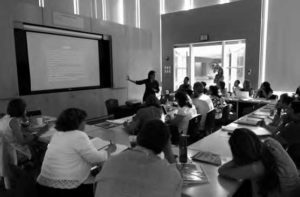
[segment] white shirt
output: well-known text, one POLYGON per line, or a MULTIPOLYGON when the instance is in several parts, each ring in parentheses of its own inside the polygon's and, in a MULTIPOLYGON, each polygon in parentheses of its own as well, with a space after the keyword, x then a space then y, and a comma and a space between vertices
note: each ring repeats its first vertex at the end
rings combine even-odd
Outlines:
POLYGON ((180 107, 178 109, 177 115, 179 115, 183 116, 183 117, 182 121, 178 124, 178 131, 181 132, 185 133, 186 134, 188 129, 189 121, 194 117, 197 115, 197 111, 194 105, 193 104, 192 108, 186 107, 188 106, 180 107))
MULTIPOLYGON (((78 130, 73 131, 63 132, 55 132, 48 146, 44 159, 42 166, 41 172, 38 178, 38 182, 43 185, 53 187, 53 185, 45 185, 45 182, 39 181, 42 176, 42 180, 46 179, 60 182, 65 181, 74 181, 80 184, 84 182, 88 178, 92 164, 99 163, 107 159, 107 154, 103 151, 97 151, 97 150, 89 139, 86 133, 78 130)), ((59 188, 63 188, 63 186, 56 186, 59 188)))
POLYGON ((205 126, 205 124, 207 113, 213 109, 214 109, 213 103, 209 96, 202 94, 197 98, 193 98, 192 100, 194 105, 195 105, 197 112, 197 113, 202 115, 201 119, 200 128, 202 130, 204 130, 205 126))

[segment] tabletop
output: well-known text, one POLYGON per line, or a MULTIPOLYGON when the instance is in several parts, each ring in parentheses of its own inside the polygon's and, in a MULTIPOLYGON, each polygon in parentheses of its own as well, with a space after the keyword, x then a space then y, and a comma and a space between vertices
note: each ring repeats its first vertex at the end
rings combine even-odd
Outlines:
MULTIPOLYGON (((225 178, 219 176, 218 171, 219 167, 209 164, 198 162, 193 161, 193 163, 202 168, 208 177, 209 183, 205 184, 192 185, 184 186, 182 192, 182 196, 217 196, 219 197, 232 196, 239 186, 239 182, 237 181, 225 178)), ((196 142, 188 147, 188 154, 189 158, 194 155, 199 151, 206 151, 214 153, 220 155, 223 164, 224 163, 230 161, 232 158, 232 154, 228 142, 230 136, 227 131, 221 129, 196 142)), ((110 140, 114 143, 124 145, 128 147, 130 146, 130 142, 129 135, 125 131, 123 125, 119 125, 108 129, 101 128, 94 125, 86 125, 85 132, 91 137, 98 137, 104 140, 110 140)), ((258 126, 240 125, 234 122, 229 125, 237 128, 239 127, 248 128, 255 132, 256 134, 261 135, 266 135, 271 134, 263 128, 258 126)), ((268 115, 267 109, 274 107, 273 105, 267 105, 241 118, 257 114, 261 116, 265 114, 265 118, 266 122, 270 121, 268 115)), ((39 138, 44 141, 49 141, 51 137, 55 131, 51 130, 46 133, 39 138)), ((116 122, 125 121, 129 118, 124 118, 114 121, 116 122)), ((175 148, 173 153, 178 155, 178 148, 175 148)))

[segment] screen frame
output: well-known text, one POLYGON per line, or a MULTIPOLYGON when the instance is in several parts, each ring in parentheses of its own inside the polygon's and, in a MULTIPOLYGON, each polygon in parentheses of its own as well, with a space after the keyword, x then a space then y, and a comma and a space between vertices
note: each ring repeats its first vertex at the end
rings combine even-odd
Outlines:
MULTIPOLYGON (((49 93, 63 92, 85 90, 93 89, 112 88, 112 73, 111 48, 109 47, 109 51, 105 52, 105 48, 104 43, 108 41, 104 39, 103 34, 99 34, 81 31, 72 30, 61 28, 45 26, 28 24, 29 23, 22 23, 24 24, 33 26, 42 27, 61 30, 71 32, 88 34, 93 35, 101 36, 101 39, 96 39, 89 38, 73 35, 65 35, 57 33, 31 30, 15 27, 14 30, 15 44, 17 67, 17 71, 19 91, 19 96, 49 93), (99 85, 91 86, 77 87, 63 88, 55 89, 35 90, 31 90, 31 83, 29 61, 29 57, 26 32, 30 32, 44 34, 78 38, 85 39, 94 40, 98 42, 98 46, 99 78, 99 85), (109 53, 109 57, 105 56, 109 53)), ((111 43, 111 36, 105 36, 110 38, 111 43)))

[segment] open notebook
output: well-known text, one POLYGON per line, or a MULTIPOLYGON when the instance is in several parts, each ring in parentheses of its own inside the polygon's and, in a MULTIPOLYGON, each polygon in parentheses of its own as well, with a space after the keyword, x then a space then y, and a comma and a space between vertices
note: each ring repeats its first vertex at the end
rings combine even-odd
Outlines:
POLYGON ((198 168, 195 164, 189 163, 188 164, 180 163, 181 164, 177 164, 177 168, 178 168, 181 174, 183 181, 183 183, 188 185, 191 184, 203 184, 208 183, 208 179, 205 173, 201 167, 199 165, 198 168))
POLYGON ((211 164, 218 166, 220 166, 222 163, 220 156, 216 154, 210 152, 200 151, 198 153, 193 156, 192 155, 192 159, 196 161, 203 162, 211 164))
POLYGON ((102 123, 95 124, 95 126, 100 127, 106 129, 107 129, 119 126, 120 125, 115 123, 104 121, 106 122, 100 122, 102 123))
MULTIPOLYGON (((108 147, 110 143, 109 141, 105 141, 100 138, 96 137, 92 139, 91 140, 92 144, 94 145, 97 150, 104 150, 108 147)), ((124 145, 118 144, 116 144, 116 148, 115 152, 114 152, 110 155, 116 155, 125 150, 129 148, 128 147, 124 145)))

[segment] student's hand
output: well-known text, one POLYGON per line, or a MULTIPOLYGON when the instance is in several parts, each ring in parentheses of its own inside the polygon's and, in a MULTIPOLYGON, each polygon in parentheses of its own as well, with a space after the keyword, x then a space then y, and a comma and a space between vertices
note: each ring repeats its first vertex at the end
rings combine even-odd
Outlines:
POLYGON ((108 155, 109 155, 117 150, 117 149, 116 145, 111 143, 112 144, 109 144, 107 148, 104 150, 107 151, 108 155))

